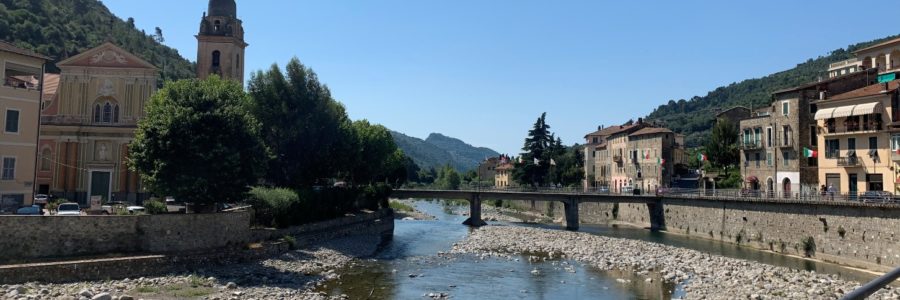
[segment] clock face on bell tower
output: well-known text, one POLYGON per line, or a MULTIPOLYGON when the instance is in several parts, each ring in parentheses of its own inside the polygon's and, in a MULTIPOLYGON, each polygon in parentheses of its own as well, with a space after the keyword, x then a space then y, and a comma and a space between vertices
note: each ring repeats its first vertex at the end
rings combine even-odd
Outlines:
POLYGON ((244 42, 244 33, 241 20, 237 18, 236 4, 234 0, 210 0, 207 12, 202 18, 198 35, 197 77, 204 80, 211 74, 216 74, 225 79, 235 80, 243 84, 244 78, 244 58, 245 48, 249 45, 244 42))

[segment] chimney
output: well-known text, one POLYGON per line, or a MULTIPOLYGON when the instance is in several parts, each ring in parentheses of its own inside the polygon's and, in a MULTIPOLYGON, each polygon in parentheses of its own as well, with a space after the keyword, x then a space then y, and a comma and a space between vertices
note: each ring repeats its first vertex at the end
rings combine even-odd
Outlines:
POLYGON ((826 96, 826 91, 820 91, 819 94, 819 100, 825 100, 826 96))
POLYGON ((598 127, 598 131, 603 130, 603 125, 599 125, 598 127))

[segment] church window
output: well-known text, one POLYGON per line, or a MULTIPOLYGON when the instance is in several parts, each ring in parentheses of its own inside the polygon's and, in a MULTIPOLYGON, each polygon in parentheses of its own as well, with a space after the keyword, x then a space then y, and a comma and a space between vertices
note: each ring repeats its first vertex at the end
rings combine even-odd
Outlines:
POLYGON ((101 120, 101 112, 100 105, 98 104, 96 104, 94 110, 94 121, 95 123, 99 123, 101 120))
POLYGON ((41 161, 40 165, 42 171, 49 171, 51 168, 51 153, 50 149, 44 149, 41 154, 41 161))
POLYGON ((119 107, 120 106, 116 105, 114 107, 113 119, 113 123, 118 123, 119 121, 119 107))
POLYGON ((212 67, 216 68, 220 66, 220 58, 221 54, 220 51, 217 50, 212 53, 212 67))
POLYGON ((219 32, 221 27, 221 22, 219 20, 215 20, 214 23, 214 32, 219 32))
POLYGON ((107 102, 104 106, 103 111, 103 115, 102 122, 107 123, 111 122, 112 108, 110 104, 110 103, 107 102))

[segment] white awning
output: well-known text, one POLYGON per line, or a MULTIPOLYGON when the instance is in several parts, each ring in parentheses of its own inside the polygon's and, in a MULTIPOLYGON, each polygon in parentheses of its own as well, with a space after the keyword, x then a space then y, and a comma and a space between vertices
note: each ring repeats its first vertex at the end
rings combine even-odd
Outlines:
POLYGON ((835 118, 848 117, 852 115, 855 105, 852 105, 848 106, 843 106, 835 108, 832 118, 835 118))
POLYGON ((824 109, 820 109, 816 112, 815 116, 815 120, 823 120, 832 118, 834 112, 836 108, 826 108, 824 109))
POLYGON ((877 113, 880 109, 880 102, 871 102, 873 103, 868 103, 856 105, 853 109, 852 116, 859 116, 877 113))

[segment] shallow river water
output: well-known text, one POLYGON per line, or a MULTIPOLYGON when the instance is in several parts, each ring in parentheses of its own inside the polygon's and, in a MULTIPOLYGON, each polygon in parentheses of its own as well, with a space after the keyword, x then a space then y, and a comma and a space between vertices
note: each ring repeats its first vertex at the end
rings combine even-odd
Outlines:
MULTIPOLYGON (((508 259, 482 259, 469 255, 445 256, 455 242, 464 239, 471 229, 461 224, 465 217, 447 213, 440 202, 419 201, 414 203, 418 210, 436 217, 430 221, 396 221, 393 240, 386 244, 373 258, 355 266, 342 270, 340 279, 327 282, 320 290, 332 295, 346 295, 353 299, 429 299, 428 295, 446 294, 453 299, 668 299, 681 297, 683 293, 678 287, 666 284, 657 278, 650 283, 628 271, 602 271, 573 261, 556 259, 531 263, 526 256, 512 256, 508 259)), ((582 224, 580 231, 604 236, 635 239, 693 249, 720 255, 751 260, 774 265, 839 275, 844 278, 858 281, 869 280, 875 276, 830 264, 819 263, 709 240, 649 231, 637 228, 582 224)), ((562 229, 558 224, 517 224, 523 226, 535 226, 553 229, 562 229)))

